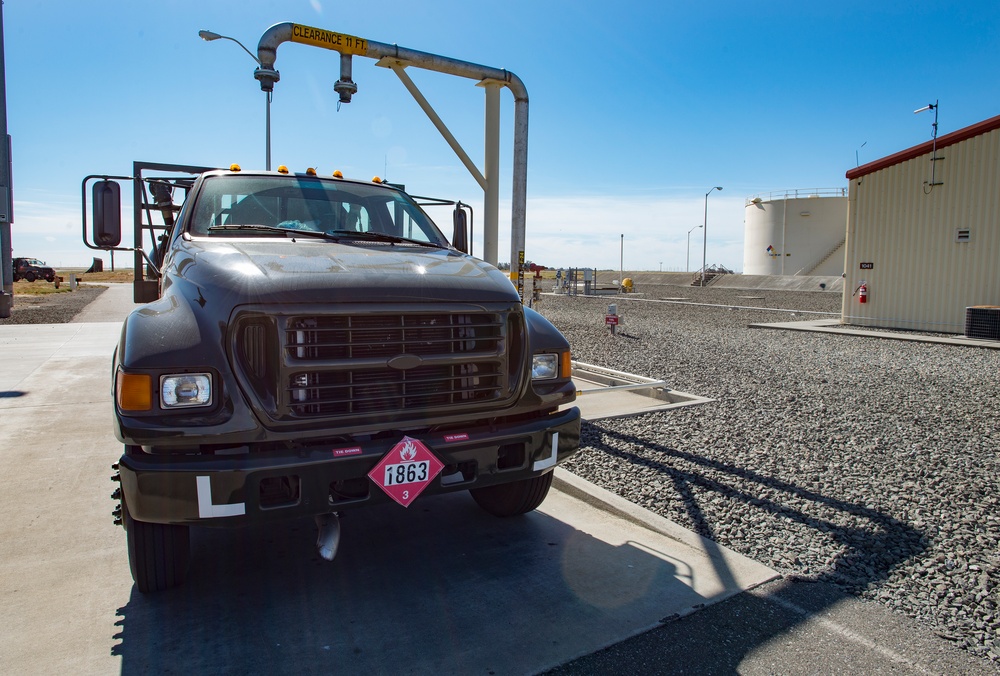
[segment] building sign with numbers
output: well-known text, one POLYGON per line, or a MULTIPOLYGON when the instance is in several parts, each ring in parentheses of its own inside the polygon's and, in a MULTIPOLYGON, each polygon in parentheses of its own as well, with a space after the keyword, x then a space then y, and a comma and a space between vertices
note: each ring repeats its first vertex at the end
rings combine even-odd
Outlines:
POLYGON ((406 508, 443 469, 443 465, 423 443, 409 437, 405 437, 390 450, 368 475, 370 479, 395 501, 406 508))

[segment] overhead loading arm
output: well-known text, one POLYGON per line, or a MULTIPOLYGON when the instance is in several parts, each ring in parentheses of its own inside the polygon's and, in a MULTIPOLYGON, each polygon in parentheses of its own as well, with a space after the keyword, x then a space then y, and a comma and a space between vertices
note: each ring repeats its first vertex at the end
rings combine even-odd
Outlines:
POLYGON ((499 150, 499 98, 496 94, 498 87, 507 87, 515 97, 511 241, 511 270, 515 270, 516 261, 523 258, 525 230, 527 167, 528 100, 526 88, 516 75, 508 71, 322 29, 287 22, 273 25, 262 35, 258 45, 259 66, 254 74, 264 92, 271 92, 280 75, 274 68, 278 46, 284 42, 295 42, 336 51, 341 55, 341 77, 334 85, 342 103, 348 103, 357 89, 352 73, 352 57, 356 55, 378 60, 378 64, 393 70, 424 110, 485 191, 484 218, 484 259, 493 264, 497 264, 497 239, 499 204, 499 150), (404 72, 405 67, 416 67, 475 80, 485 87, 487 104, 485 172, 481 174, 404 72))

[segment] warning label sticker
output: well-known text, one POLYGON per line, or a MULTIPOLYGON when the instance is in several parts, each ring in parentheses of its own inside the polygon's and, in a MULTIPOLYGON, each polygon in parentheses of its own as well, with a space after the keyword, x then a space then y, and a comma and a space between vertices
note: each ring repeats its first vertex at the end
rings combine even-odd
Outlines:
POLYGON ((368 41, 363 38, 299 24, 293 24, 291 41, 332 50, 345 54, 367 55, 368 41))

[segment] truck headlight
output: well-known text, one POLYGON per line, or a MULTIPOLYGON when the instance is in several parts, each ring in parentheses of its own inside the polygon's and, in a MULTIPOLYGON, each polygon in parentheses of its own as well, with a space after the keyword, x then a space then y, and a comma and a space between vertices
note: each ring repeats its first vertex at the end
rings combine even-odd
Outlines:
POLYGON ((208 406, 212 404, 212 381, 211 374, 205 373, 194 373, 162 376, 160 380, 160 402, 162 408, 167 409, 208 406))
POLYGON ((540 380, 552 379, 559 376, 559 355, 552 353, 545 353, 543 354, 534 354, 532 360, 532 380, 540 380))

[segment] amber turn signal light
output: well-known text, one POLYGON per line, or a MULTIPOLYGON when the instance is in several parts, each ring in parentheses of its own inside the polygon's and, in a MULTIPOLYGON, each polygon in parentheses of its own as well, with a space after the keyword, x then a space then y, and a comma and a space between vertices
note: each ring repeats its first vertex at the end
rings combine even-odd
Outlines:
POLYGON ((147 411, 152 409, 152 383, 151 376, 146 374, 130 374, 119 371, 116 383, 116 401, 119 409, 123 411, 147 411))

